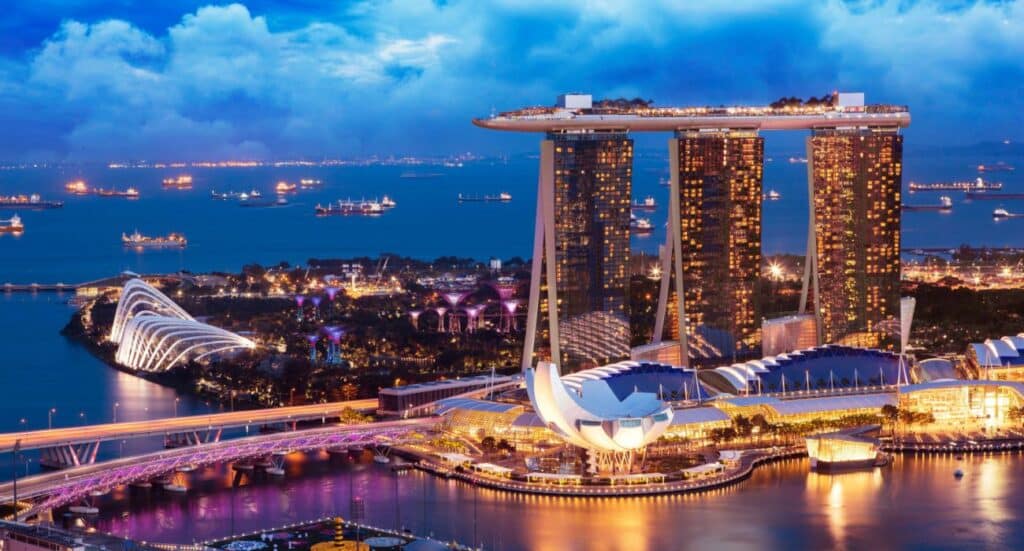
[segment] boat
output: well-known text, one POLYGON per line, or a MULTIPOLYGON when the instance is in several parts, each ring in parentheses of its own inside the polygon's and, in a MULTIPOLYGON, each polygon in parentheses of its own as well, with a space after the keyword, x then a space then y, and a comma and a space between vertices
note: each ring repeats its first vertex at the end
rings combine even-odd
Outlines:
POLYGON ((387 195, 384 195, 380 202, 382 207, 387 209, 394 208, 398 204, 387 195))
POLYGON ((247 200, 251 198, 257 198, 261 197, 261 193, 255 189, 248 192, 240 192, 230 191, 222 193, 219 193, 215 191, 211 191, 211 197, 214 199, 225 200, 236 199, 247 200))
POLYGON ((163 484, 163 488, 167 491, 175 493, 186 493, 188 489, 184 486, 179 484, 173 483, 167 483, 163 484))
POLYGON ((984 200, 1020 199, 1024 199, 1024 193, 994 193, 982 191, 969 191, 965 193, 965 198, 971 199, 984 200))
POLYGON ((374 454, 373 460, 377 463, 382 464, 386 464, 390 463, 390 459, 388 456, 381 454, 374 454))
POLYGON ((992 217, 996 219, 1015 218, 1024 217, 1024 214, 1012 213, 1007 210, 1003 208, 998 208, 993 211, 992 217))
POLYGON ((96 515, 99 513, 99 509, 97 507, 80 505, 69 506, 69 512, 73 514, 80 515, 96 515))
POLYGON ((299 183, 301 187, 306 188, 318 186, 322 185, 322 181, 318 179, 301 179, 299 183))
POLYGON ((176 177, 165 178, 162 182, 162 186, 165 188, 186 189, 192 189, 193 179, 191 175, 180 175, 176 177))
POLYGON ((325 206, 318 204, 315 207, 315 212, 318 216, 337 215, 355 215, 378 216, 384 212, 384 207, 381 202, 362 200, 356 203, 347 198, 346 200, 340 200, 335 203, 329 203, 325 206))
POLYGON ((976 167, 978 172, 1005 172, 1014 171, 1015 167, 1006 163, 1002 161, 1000 161, 990 165, 980 164, 976 167))
POLYGON ((64 203, 60 201, 45 201, 41 199, 40 195, 36 194, 27 195, 0 196, 0 207, 12 208, 37 209, 44 209, 59 208, 63 207, 64 203))
POLYGON ((89 189, 86 183, 82 180, 76 180, 65 184, 65 190, 73 194, 78 195, 84 195, 88 193, 89 189))
POLYGON ((511 194, 506 192, 502 192, 497 195, 472 195, 459 193, 457 198, 459 203, 466 202, 510 202, 512 198, 511 194))
POLYGON ((277 467, 270 467, 265 469, 266 474, 273 476, 284 476, 285 472, 283 468, 277 467))
POLYGON ((121 197, 131 199, 137 199, 140 195, 137 189, 133 187, 129 187, 123 191, 115 189, 108 189, 99 188, 95 189, 95 194, 102 197, 121 197))
POLYGON ((953 204, 952 199, 948 196, 940 196, 940 203, 936 205, 916 205, 902 204, 902 210, 909 211, 948 211, 952 210, 953 204))
POLYGON ((631 214, 630 223, 630 227, 638 234, 650 234, 653 230, 653 224, 646 218, 637 217, 631 214))
POLYGON ((637 210, 652 211, 656 209, 657 205, 655 200, 652 196, 648 196, 641 201, 634 201, 631 206, 632 210, 637 210))
POLYGON ((988 182, 979 177, 972 181, 961 181, 943 182, 925 183, 911 182, 909 185, 909 191, 914 192, 943 191, 996 191, 1002 189, 1003 185, 1001 182, 988 182))
POLYGON ((130 235, 122 233, 122 241, 125 246, 137 248, 171 248, 169 247, 184 248, 187 246, 187 240, 184 235, 172 232, 166 236, 151 237, 145 236, 136 230, 130 235))
POLYGON ((288 193, 295 192, 297 188, 296 184, 283 181, 279 181, 275 187, 275 192, 279 194, 283 194, 288 193))
POLYGON ((954 477, 958 479, 962 478, 964 476, 964 472, 960 469, 956 469, 954 473, 954 477))
POLYGON ((788 162, 794 164, 804 164, 808 163, 808 159, 804 157, 791 156, 793 157, 789 157, 788 162))
POLYGON ((769 191, 764 195, 763 199, 772 201, 781 199, 781 194, 774 189, 769 191))
POLYGON ((399 177, 405 179, 426 179, 439 178, 444 175, 441 173, 424 173, 407 171, 401 173, 399 177))
POLYGON ((10 219, 4 220, 0 220, 0 233, 6 233, 19 234, 24 231, 24 225, 18 215, 14 214, 10 219))

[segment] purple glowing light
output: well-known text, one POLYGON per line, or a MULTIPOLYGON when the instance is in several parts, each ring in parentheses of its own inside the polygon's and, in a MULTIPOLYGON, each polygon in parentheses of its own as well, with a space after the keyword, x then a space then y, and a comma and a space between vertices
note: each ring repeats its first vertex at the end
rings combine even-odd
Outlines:
POLYGON ((328 296, 331 301, 334 301, 337 294, 339 290, 339 288, 335 287, 327 287, 325 290, 328 296))
POLYGON ((306 297, 303 295, 295 295, 295 300, 300 309, 303 305, 306 297))
POLYGON ((505 310, 510 314, 515 314, 519 306, 519 300, 514 299, 512 300, 507 300, 502 303, 505 310))
POLYGON ((452 309, 455 309, 461 301, 465 299, 470 293, 446 293, 442 295, 442 296, 452 309))
POLYGON ((409 315, 414 321, 418 319, 418 318, 422 313, 422 311, 418 310, 410 310, 408 313, 409 315))
POLYGON ((322 300, 322 296, 312 296, 311 300, 315 308, 318 308, 322 300))
POLYGON ((315 345, 318 340, 319 340, 319 336, 315 334, 311 334, 313 335, 307 335, 306 339, 310 342, 310 343, 315 345))

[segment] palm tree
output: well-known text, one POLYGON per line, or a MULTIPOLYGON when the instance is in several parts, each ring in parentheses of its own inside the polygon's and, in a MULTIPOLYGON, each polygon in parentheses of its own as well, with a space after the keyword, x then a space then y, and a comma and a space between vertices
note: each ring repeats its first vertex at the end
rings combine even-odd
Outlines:
POLYGON ((895 432, 896 424, 900 416, 900 412, 899 408, 891 404, 887 404, 881 407, 881 415, 884 420, 889 422, 891 427, 892 436, 895 436, 895 432))

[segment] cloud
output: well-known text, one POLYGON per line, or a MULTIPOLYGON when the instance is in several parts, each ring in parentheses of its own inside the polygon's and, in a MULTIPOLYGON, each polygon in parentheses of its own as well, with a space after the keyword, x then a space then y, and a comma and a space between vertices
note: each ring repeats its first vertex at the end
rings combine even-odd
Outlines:
POLYGON ((531 147, 534 139, 479 131, 469 126, 470 117, 528 104, 550 103, 558 92, 581 89, 602 96, 644 96, 660 103, 763 103, 784 95, 818 95, 832 89, 864 90, 872 100, 911 104, 916 122, 907 133, 923 140, 974 140, 1018 132, 1013 123, 1023 106, 1024 10, 1019 2, 973 3, 944 7, 928 2, 804 2, 793 0, 629 3, 574 0, 553 5, 543 1, 431 2, 425 0, 362 2, 338 8, 314 2, 253 0, 248 4, 200 6, 190 0, 179 14, 166 5, 123 11, 116 2, 62 3, 44 0, 45 8, 15 5, 9 18, 25 30, 10 43, 28 42, 44 24, 56 24, 40 41, 11 52, 0 47, 0 123, 26 128, 24 139, 0 138, 0 157, 13 158, 46 154, 69 159, 341 156, 383 152, 442 152, 471 149, 484 152, 531 147), (41 18, 65 11, 77 15, 57 24, 41 18))

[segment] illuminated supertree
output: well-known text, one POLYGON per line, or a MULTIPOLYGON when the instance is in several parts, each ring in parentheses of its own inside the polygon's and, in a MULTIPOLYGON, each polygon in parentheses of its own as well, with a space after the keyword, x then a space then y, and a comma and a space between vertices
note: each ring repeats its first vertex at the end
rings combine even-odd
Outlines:
POLYGON ((479 324, 479 316, 484 308, 481 304, 465 308, 467 319, 466 330, 470 333, 474 333, 479 324))
POLYGON ((319 316, 319 306, 322 300, 322 296, 317 295, 310 298, 314 308, 314 319, 317 319, 319 316))
POLYGON ((515 299, 509 299, 502 302, 504 316, 503 317, 503 330, 507 332, 512 332, 517 330, 516 313, 519 306, 519 300, 515 299))
POLYGON ((303 316, 303 307, 306 297, 303 295, 295 295, 295 300, 297 304, 297 320, 301 321, 303 316))
POLYGON ((418 330, 418 320, 423 311, 420 310, 410 310, 408 313, 410 317, 410 320, 414 328, 418 330))
POLYGON ((331 286, 325 288, 327 295, 331 301, 334 301, 339 290, 339 288, 331 286))
POLYGON ((449 310, 444 307, 435 307, 434 310, 438 315, 438 321, 437 332, 445 332, 445 323, 444 325, 445 313, 449 310))
POLYGON ((340 354, 340 341, 345 332, 337 327, 325 327, 324 330, 329 340, 328 347, 328 354, 327 363, 334 364, 340 363, 341 359, 340 354))
POLYGON ((458 317, 458 306, 470 293, 460 292, 462 293, 446 293, 442 295, 449 306, 449 320, 448 331, 451 333, 457 333, 461 331, 460 323, 458 317))
POLYGON ((317 343, 319 339, 319 336, 315 334, 310 334, 306 338, 310 345, 310 361, 315 364, 317 361, 317 343))

